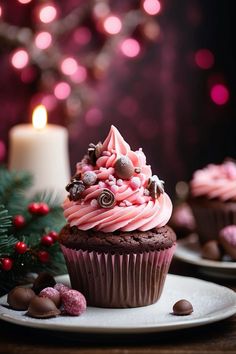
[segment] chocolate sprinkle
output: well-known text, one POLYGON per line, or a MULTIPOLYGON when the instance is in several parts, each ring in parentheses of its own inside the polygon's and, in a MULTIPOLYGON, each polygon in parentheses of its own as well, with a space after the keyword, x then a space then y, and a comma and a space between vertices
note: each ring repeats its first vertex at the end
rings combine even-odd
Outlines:
POLYGON ((115 197, 113 193, 108 189, 104 188, 99 196, 98 196, 97 200, 100 207, 105 208, 112 208, 114 206, 115 202, 115 197))

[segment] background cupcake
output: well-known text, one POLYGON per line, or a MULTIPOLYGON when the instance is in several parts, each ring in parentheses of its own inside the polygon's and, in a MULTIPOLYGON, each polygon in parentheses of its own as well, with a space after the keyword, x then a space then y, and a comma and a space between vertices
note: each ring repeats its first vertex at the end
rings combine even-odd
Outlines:
POLYGON ((165 226, 171 216, 172 204, 169 197, 164 191, 163 182, 156 175, 152 175, 150 166, 146 164, 146 158, 141 149, 134 152, 124 140, 116 128, 112 126, 108 136, 102 144, 89 144, 88 153, 81 162, 77 164, 76 174, 66 188, 70 194, 64 203, 64 214, 68 222, 61 232, 60 237, 61 247, 67 263, 68 270, 73 288, 80 290, 86 297, 89 304, 94 306, 111 307, 132 307, 148 305, 156 301, 160 297, 168 270, 174 251, 176 238, 174 233, 169 227, 165 226))
POLYGON ((196 171, 190 184, 190 193, 189 202, 196 220, 196 226, 200 241, 203 244, 211 240, 218 240, 220 230, 228 225, 236 224, 236 165, 235 161, 227 160, 220 165, 211 164, 205 167, 204 169, 196 171))

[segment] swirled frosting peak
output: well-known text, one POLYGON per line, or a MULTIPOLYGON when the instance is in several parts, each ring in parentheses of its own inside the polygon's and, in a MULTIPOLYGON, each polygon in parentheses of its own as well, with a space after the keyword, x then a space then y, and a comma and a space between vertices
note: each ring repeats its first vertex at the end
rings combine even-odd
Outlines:
POLYGON ((111 126, 110 132, 103 143, 93 144, 89 144, 88 153, 76 167, 76 173, 66 188, 69 194, 63 205, 64 209, 64 214, 70 226, 76 226, 82 230, 94 229, 106 232, 111 232, 119 230, 126 231, 140 230, 144 231, 163 226, 167 223, 171 215, 172 209, 172 204, 170 199, 164 191, 164 182, 157 177, 156 175, 152 176, 151 167, 146 164, 146 158, 141 148, 137 151, 132 151, 130 147, 115 127, 111 126))
POLYGON ((200 170, 198 170, 194 173, 193 178, 190 184, 191 195, 195 197, 205 196, 209 199, 218 199, 222 201, 230 201, 228 200, 236 201, 236 163, 231 160, 225 160, 221 165, 211 164, 200 170))

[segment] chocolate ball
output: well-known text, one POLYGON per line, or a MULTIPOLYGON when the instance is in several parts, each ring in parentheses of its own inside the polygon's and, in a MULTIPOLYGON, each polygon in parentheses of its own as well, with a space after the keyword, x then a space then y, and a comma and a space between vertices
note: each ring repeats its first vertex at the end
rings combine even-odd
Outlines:
POLYGON ((8 294, 7 298, 7 302, 11 308, 12 308, 15 310, 27 310, 30 302, 35 295, 34 291, 33 290, 29 288, 19 287, 15 287, 15 288, 11 290, 8 294))
POLYGON ((114 165, 115 171, 115 173, 118 178, 125 179, 129 179, 134 173, 134 167, 132 162, 127 156, 123 156, 119 158, 118 158, 114 165))
POLYGON ((95 184, 97 180, 97 176, 95 172, 91 171, 86 171, 88 172, 85 172, 82 179, 83 183, 87 186, 91 186, 95 184))
POLYGON ((173 314, 179 316, 189 315, 193 312, 193 308, 191 303, 188 300, 182 299, 180 300, 174 304, 173 309, 173 314))
POLYGON ((40 297, 44 297, 48 298, 52 300, 56 306, 57 307, 59 307, 61 302, 61 299, 59 291, 54 288, 50 287, 46 287, 48 288, 44 288, 39 294, 40 297))
POLYGON ((218 261, 221 259, 221 253, 220 248, 217 241, 215 240, 210 240, 203 245, 201 249, 201 253, 203 258, 211 260, 218 261))
POLYGON ((26 314, 31 317, 38 318, 46 318, 55 317, 60 314, 60 310, 59 310, 51 299, 44 297, 35 296, 31 301, 29 305, 28 310, 26 314))
POLYGON ((32 287, 33 291, 37 294, 39 294, 41 291, 42 290, 47 287, 54 287, 56 283, 56 282, 52 275, 51 274, 46 272, 41 272, 35 280, 32 287))

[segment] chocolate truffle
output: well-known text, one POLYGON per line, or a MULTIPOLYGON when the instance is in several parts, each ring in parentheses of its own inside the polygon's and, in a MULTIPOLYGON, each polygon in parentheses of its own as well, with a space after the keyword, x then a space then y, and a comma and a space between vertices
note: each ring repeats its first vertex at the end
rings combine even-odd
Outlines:
POLYGON ((129 179, 134 173, 134 167, 132 162, 127 156, 123 156, 119 158, 118 158, 114 165, 115 171, 115 173, 118 178, 125 179, 129 179))
POLYGON ((34 291, 33 290, 29 288, 19 287, 15 287, 15 288, 11 290, 8 294, 7 299, 7 301, 11 308, 12 308, 15 310, 27 310, 30 302, 35 295, 34 291))
POLYGON ((44 297, 35 296, 31 301, 28 308, 27 315, 34 318, 46 318, 55 317, 60 314, 60 310, 59 310, 51 299, 44 297))
POLYGON ((33 291, 37 294, 39 294, 41 291, 42 290, 47 287, 54 287, 56 283, 56 282, 52 275, 51 274, 46 272, 41 272, 35 280, 32 287, 33 291))
POLYGON ((221 259, 221 254, 219 246, 217 241, 215 240, 210 240, 203 245, 201 249, 201 253, 203 258, 211 260, 218 261, 221 259))
POLYGON ((182 299, 181 299, 174 304, 173 309, 173 315, 182 316, 186 315, 190 315, 193 311, 193 309, 192 305, 188 300, 182 299))
POLYGON ((54 288, 50 287, 46 287, 48 288, 44 288, 39 294, 40 297, 44 297, 48 298, 52 300, 56 306, 57 307, 59 307, 61 302, 60 294, 59 291, 54 288))

